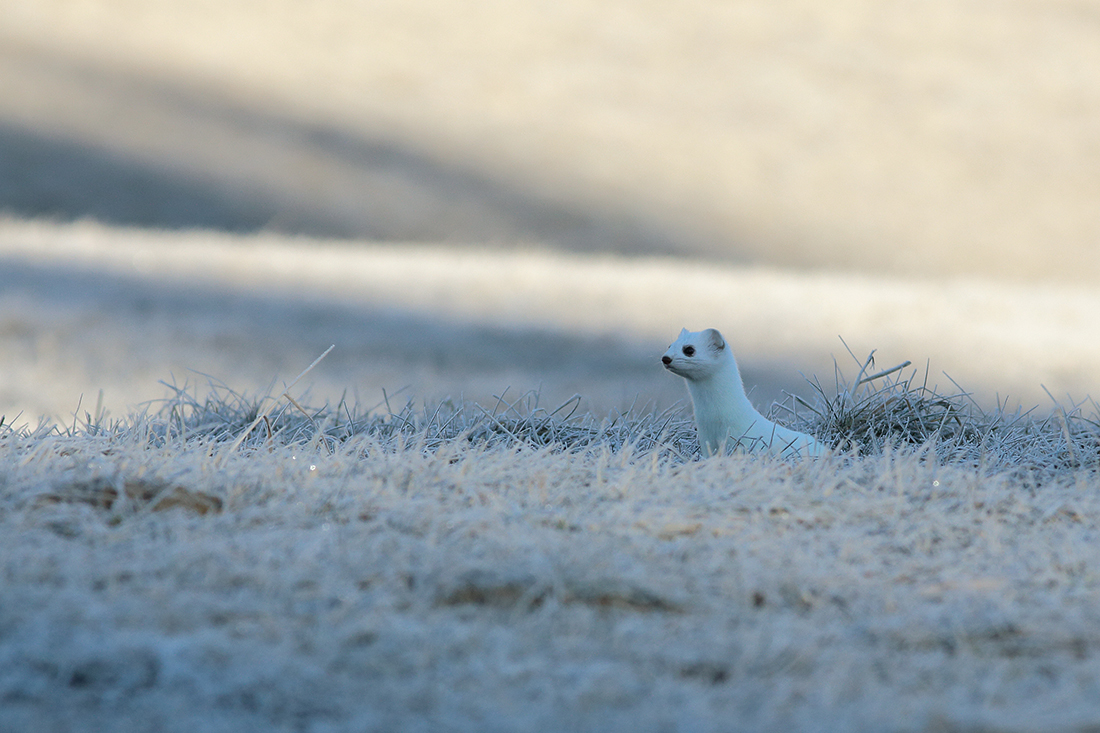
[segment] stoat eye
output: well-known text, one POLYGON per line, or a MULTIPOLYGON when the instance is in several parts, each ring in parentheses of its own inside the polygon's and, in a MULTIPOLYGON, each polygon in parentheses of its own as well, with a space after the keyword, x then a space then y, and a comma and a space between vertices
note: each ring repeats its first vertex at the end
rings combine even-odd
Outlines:
POLYGON ((688 345, 682 348, 682 352, 685 356, 692 357, 695 353, 695 347, 688 345))

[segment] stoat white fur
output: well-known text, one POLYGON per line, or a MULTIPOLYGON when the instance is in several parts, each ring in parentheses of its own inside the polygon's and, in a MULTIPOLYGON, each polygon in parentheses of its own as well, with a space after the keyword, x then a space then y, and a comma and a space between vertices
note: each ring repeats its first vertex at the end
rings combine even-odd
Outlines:
POLYGON ((812 436, 783 427, 768 420, 755 409, 746 396, 741 376, 734 355, 722 335, 715 328, 693 333, 684 329, 662 357, 664 368, 685 379, 692 400, 701 450, 705 457, 723 453, 731 447, 746 450, 766 450, 785 457, 816 457, 822 455, 825 447, 812 436))

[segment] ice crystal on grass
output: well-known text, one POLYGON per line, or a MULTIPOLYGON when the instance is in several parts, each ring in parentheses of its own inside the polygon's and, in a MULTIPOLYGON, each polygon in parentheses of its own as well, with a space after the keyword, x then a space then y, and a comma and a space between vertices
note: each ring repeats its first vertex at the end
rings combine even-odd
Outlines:
POLYGON ((550 410, 541 406, 539 392, 529 392, 508 400, 506 391, 490 406, 447 399, 433 405, 418 406, 412 398, 395 406, 387 394, 381 404, 367 409, 344 400, 314 408, 295 400, 247 396, 212 380, 204 396, 199 397, 194 387, 164 383, 171 394, 161 402, 149 404, 128 423, 106 428, 88 414, 66 432, 102 433, 109 430, 132 437, 143 434, 152 446, 162 447, 176 441, 217 445, 239 441, 239 447, 245 450, 277 445, 316 444, 332 452, 352 439, 364 439, 391 449, 414 447, 430 452, 455 443, 490 448, 520 446, 568 451, 603 449, 618 452, 627 448, 642 453, 654 452, 680 461, 689 460, 696 450, 690 413, 684 414, 679 405, 661 412, 632 408, 623 413, 602 417, 576 412, 582 397, 576 396, 550 410))

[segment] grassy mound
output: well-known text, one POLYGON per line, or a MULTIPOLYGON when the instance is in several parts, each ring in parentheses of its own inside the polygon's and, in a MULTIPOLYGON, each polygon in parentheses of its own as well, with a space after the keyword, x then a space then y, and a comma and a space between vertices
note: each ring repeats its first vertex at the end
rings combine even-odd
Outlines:
POLYGON ((849 380, 837 369, 833 397, 817 382, 812 382, 817 398, 813 404, 793 397, 773 411, 773 416, 794 423, 799 429, 816 434, 837 450, 854 452, 861 455, 880 454, 889 447, 926 446, 943 462, 1055 472, 1086 467, 1094 469, 1100 467, 1100 407, 1092 398, 1066 407, 1055 402, 1055 409, 1045 417, 1034 416, 1038 409, 1009 411, 1003 408, 985 411, 962 389, 947 394, 929 386, 927 366, 922 377, 916 369, 906 372, 909 362, 876 372, 873 351, 863 363, 854 379, 849 380))

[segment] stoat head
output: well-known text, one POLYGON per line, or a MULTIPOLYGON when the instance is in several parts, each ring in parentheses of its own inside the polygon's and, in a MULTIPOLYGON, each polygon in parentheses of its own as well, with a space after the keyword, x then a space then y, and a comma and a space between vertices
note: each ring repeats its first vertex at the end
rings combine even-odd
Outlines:
POLYGON ((729 354, 729 349, 723 336, 714 328, 698 332, 690 332, 684 329, 662 357, 662 363, 670 372, 690 380, 704 379, 716 372, 729 354))

